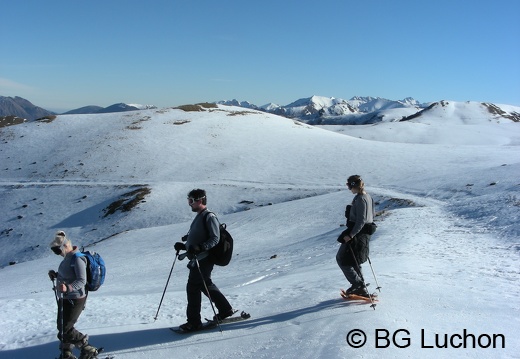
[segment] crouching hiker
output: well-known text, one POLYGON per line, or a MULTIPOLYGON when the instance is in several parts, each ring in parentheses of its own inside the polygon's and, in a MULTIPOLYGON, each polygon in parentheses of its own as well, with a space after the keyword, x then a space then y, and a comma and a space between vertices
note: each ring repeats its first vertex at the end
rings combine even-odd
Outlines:
POLYGON ((58 309, 57 321, 58 337, 60 340, 60 359, 76 359, 73 353, 74 346, 81 349, 80 359, 86 359, 95 358, 98 353, 97 348, 88 344, 88 335, 79 332, 74 326, 85 307, 87 298, 87 293, 85 287, 87 279, 86 264, 86 257, 74 255, 78 252, 78 248, 72 244, 63 231, 58 231, 50 244, 51 250, 57 255, 64 257, 59 266, 58 272, 51 270, 47 273, 53 282, 58 309))

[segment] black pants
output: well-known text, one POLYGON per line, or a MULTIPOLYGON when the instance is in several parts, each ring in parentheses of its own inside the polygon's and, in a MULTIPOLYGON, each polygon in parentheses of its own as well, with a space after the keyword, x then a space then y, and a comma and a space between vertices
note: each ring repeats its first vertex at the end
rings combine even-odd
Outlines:
POLYGON ((59 299, 57 321, 58 337, 62 343, 64 349, 70 349, 74 346, 83 342, 85 335, 77 330, 76 330, 74 326, 85 307, 87 298, 85 295, 85 297, 76 299, 59 299), (61 315, 62 313, 61 307, 63 306, 63 321, 61 315))
POLYGON ((228 313, 232 308, 230 304, 211 279, 211 275, 214 265, 210 259, 208 258, 199 261, 200 269, 203 277, 202 278, 196 265, 190 269, 187 285, 187 299, 188 303, 187 310, 187 321, 192 324, 197 324, 201 323, 201 303, 202 299, 201 292, 208 296, 204 283, 204 281, 209 291, 209 296, 214 303, 219 313, 228 313))
POLYGON ((358 265, 352 254, 350 243, 342 243, 337 253, 336 258, 338 265, 344 274, 346 278, 352 286, 358 286, 363 285, 363 277, 361 267, 362 266, 358 265))

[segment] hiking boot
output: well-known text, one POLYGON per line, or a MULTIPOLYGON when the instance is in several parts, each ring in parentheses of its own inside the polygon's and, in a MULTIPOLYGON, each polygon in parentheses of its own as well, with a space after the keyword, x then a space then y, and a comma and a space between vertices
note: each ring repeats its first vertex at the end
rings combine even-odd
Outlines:
POLYGON ((360 285, 355 288, 349 293, 347 294, 353 294, 369 298, 369 294, 366 289, 364 285, 360 285))
POLYGON ((81 353, 79 359, 87 359, 96 358, 98 354, 98 349, 88 344, 81 348, 81 353))
POLYGON ((221 322, 222 320, 231 316, 236 312, 232 309, 230 309, 230 310, 224 313, 219 313, 213 317, 213 321, 215 322, 217 321, 221 322))
POLYGON ((344 292, 347 294, 352 294, 357 288, 358 290, 359 285, 358 284, 354 284, 344 292))
POLYGON ((77 357, 69 350, 65 350, 60 354, 59 359, 77 359, 77 357))
POLYGON ((194 332, 202 329, 203 327, 202 323, 192 324, 194 323, 187 322, 187 323, 180 325, 179 328, 181 330, 184 332, 194 332))

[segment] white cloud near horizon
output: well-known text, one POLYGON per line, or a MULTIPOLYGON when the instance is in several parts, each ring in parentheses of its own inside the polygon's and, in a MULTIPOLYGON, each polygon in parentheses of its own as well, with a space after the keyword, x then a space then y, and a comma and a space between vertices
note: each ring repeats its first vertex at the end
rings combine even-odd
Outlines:
POLYGON ((0 93, 9 93, 19 91, 34 91, 34 88, 28 85, 23 84, 10 80, 9 79, 0 77, 0 93))

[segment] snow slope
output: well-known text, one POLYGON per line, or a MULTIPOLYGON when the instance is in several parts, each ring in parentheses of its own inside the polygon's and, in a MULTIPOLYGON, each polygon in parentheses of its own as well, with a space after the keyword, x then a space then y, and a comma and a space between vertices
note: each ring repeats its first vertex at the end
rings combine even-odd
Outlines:
MULTIPOLYGON (((57 228, 66 230, 75 243, 102 253, 108 265, 108 279, 100 291, 90 294, 88 304, 76 327, 90 334, 92 345, 103 346, 120 358, 346 358, 519 358, 519 205, 520 145, 518 123, 452 123, 459 120, 426 123, 382 123, 372 126, 320 128, 257 111, 221 106, 197 112, 163 109, 111 114, 58 116, 53 122, 29 123, 0 129, 2 163, 0 175, 1 220, 0 287, 0 358, 51 358, 58 355, 55 324, 55 298, 46 272, 61 261, 46 248, 57 228), (193 216, 185 200, 186 193, 197 186, 208 190, 208 205, 228 227, 235 239, 235 256, 229 267, 215 269, 213 279, 235 307, 252 313, 251 320, 224 326, 222 334, 217 330, 189 336, 176 335, 166 328, 184 323, 187 261, 177 261, 157 320, 153 321, 174 259, 173 243, 186 233, 193 216), (343 184, 350 174, 362 174, 377 203, 379 228, 372 239, 370 257, 377 281, 382 288, 377 308, 341 301, 338 290, 348 286, 335 262, 344 209, 353 197, 343 184), (104 217, 107 208, 127 192, 145 187, 151 191, 136 208, 104 217), (362 330, 368 339, 362 348, 352 348, 346 337, 358 342, 361 334, 352 330, 362 330)), ((377 283, 367 262, 362 268, 373 289, 377 283)), ((209 303, 203 300, 203 316, 213 316, 209 303)))

